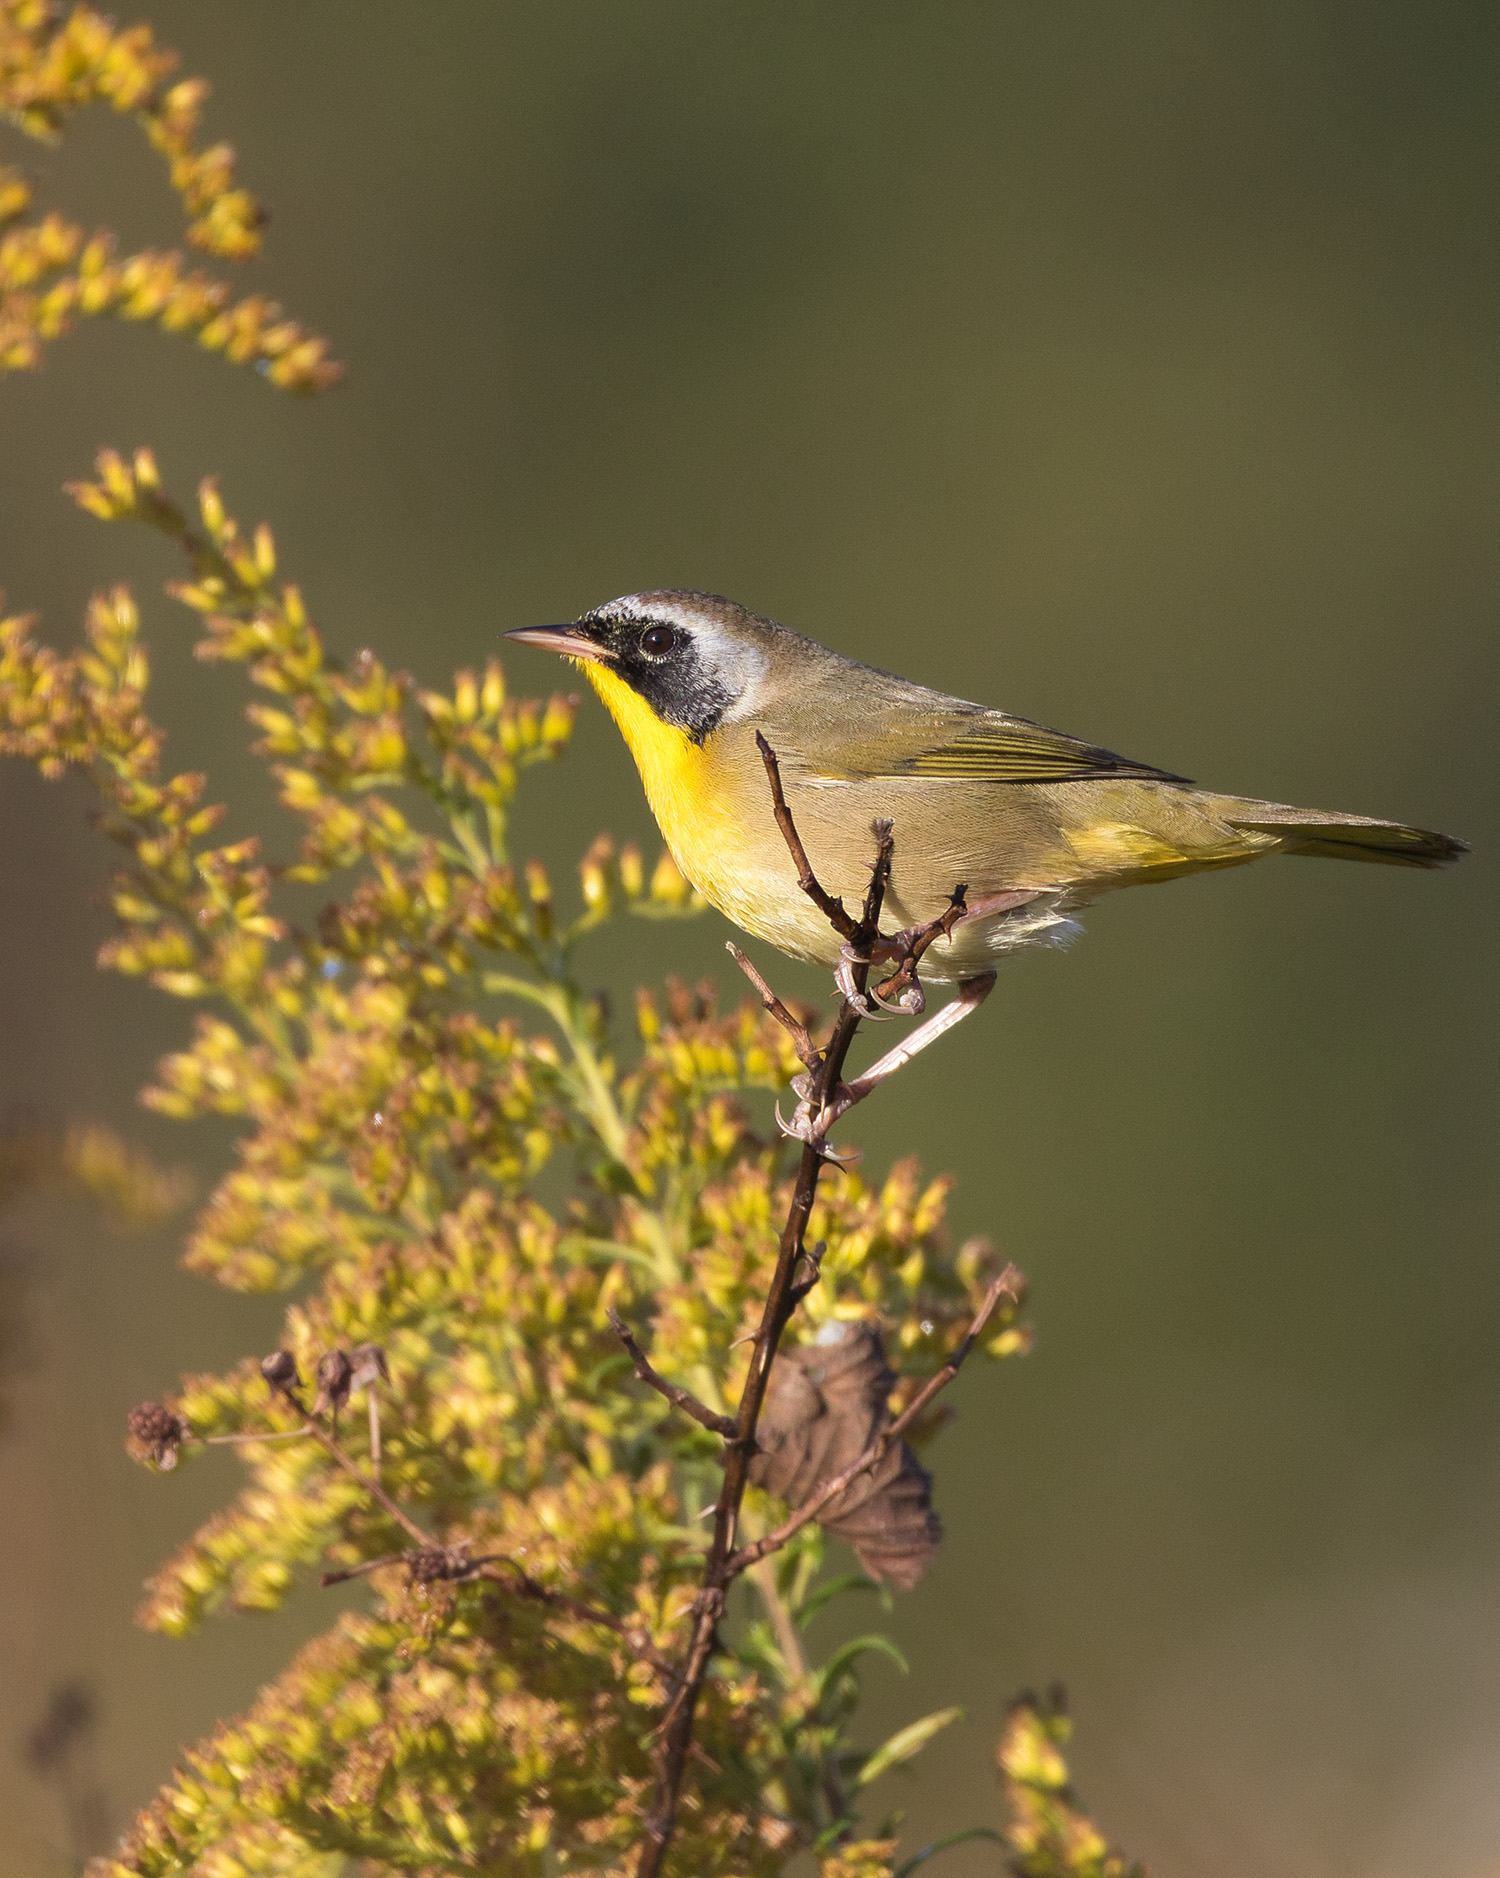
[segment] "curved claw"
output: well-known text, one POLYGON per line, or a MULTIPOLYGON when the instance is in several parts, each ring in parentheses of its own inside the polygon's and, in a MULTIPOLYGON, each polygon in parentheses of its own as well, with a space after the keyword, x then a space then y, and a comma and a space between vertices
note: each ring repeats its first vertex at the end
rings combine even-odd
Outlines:
MULTIPOLYGON (((831 1093, 822 1113, 825 1119, 817 1132, 821 1133, 851 1106, 854 1098, 848 1084, 841 1081, 831 1093)), ((789 1087, 800 1098, 792 1126, 811 1116, 810 1098, 812 1077, 806 1072, 792 1079, 789 1087)))
POLYGON ((880 1008, 886 1019, 902 1016, 914 1017, 922 1015, 926 1008, 926 996, 919 980, 914 978, 904 986, 894 1000, 882 997, 882 987, 872 987, 868 995, 880 1008))
POLYGON ((779 1130, 783 1136, 806 1143, 811 1143, 810 1114, 805 1113, 802 1106, 796 1111, 792 1122, 788 1123, 781 1113, 778 1101, 774 1107, 775 1119, 779 1130))
POLYGON ((813 1148, 822 1160, 835 1165, 850 1165, 859 1158, 859 1150, 839 1151, 830 1146, 823 1137, 822 1131, 814 1128, 810 1111, 801 1103, 790 1124, 783 1116, 777 1103, 774 1112, 778 1128, 783 1135, 813 1148))
MULTIPOLYGON (((845 1000, 858 1009, 866 1002, 856 987, 853 976, 853 969, 856 964, 864 964, 868 962, 852 954, 848 947, 843 947, 834 975, 836 987, 845 1000)), ((861 1010, 861 1015, 866 1015, 865 1011, 861 1010)))
POLYGON ((832 1147, 825 1141, 820 1139, 813 1144, 822 1160, 835 1166, 849 1166, 857 1162, 861 1156, 861 1150, 854 1148, 839 1150, 832 1147))
POLYGON ((868 965, 872 961, 853 953, 849 947, 843 947, 841 953, 841 960, 834 974, 836 987, 844 999, 865 1021, 887 1021, 890 1017, 901 1013, 883 1007, 869 992, 861 993, 856 987, 853 976, 853 968, 857 965, 868 965))

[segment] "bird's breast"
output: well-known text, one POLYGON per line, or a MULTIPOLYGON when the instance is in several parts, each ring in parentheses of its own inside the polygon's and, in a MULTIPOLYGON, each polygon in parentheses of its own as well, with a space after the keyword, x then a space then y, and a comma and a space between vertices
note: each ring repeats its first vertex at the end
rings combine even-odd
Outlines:
POLYGON ((801 956, 821 960, 836 953, 837 938, 796 885, 796 875, 773 817, 768 785, 749 733, 715 732, 701 746, 679 728, 665 723, 634 690, 606 666, 590 662, 583 670, 616 722, 637 765, 650 808, 682 873, 712 904, 742 928, 801 956))

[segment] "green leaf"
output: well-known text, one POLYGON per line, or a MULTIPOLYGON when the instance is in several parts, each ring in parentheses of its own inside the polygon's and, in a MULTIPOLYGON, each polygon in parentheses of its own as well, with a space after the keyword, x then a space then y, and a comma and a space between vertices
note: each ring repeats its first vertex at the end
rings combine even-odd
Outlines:
POLYGON ((815 1704, 821 1702, 825 1693, 836 1683, 839 1677, 851 1668, 861 1655, 870 1651, 878 1651, 890 1657, 904 1673, 909 1673, 909 1666, 900 1650, 890 1639, 878 1634, 871 1634, 853 1639, 841 1646, 828 1661, 814 1671, 812 1679, 815 1704))
POLYGON ((777 1589, 793 1614, 800 1609, 810 1585, 822 1566, 825 1552, 824 1534, 821 1526, 814 1522, 808 1525, 778 1557, 775 1573, 777 1589))
POLYGON ((846 1814, 823 1829, 814 1841, 811 1849, 814 1855, 819 1857, 837 1846, 843 1837, 849 1830, 858 1826, 858 1822, 853 1815, 846 1814))
POLYGON ((850 1591, 877 1591, 881 1588, 864 1573, 852 1572, 838 1577, 814 1588, 803 1600, 794 1613, 798 1628, 804 1628, 824 1605, 834 1598, 850 1591))
POLYGON ((861 1788, 869 1784, 890 1768, 910 1760, 936 1735, 957 1720, 965 1717, 965 1711, 960 1707, 950 1707, 930 1714, 908 1725, 893 1735, 867 1759, 856 1778, 855 1785, 861 1788))
POLYGON ((977 1839, 987 1839, 1004 1848, 1007 1843, 1000 1833, 991 1828, 979 1826, 966 1829, 949 1835, 922 1848, 894 1872, 893 1878, 907 1878, 931 1858, 942 1851, 965 1842, 977 1839))
POLYGON ((757 1619, 747 1625, 735 1653, 740 1661, 750 1664, 770 1673, 773 1680, 784 1684, 788 1679, 788 1668, 769 1624, 764 1619, 757 1619))

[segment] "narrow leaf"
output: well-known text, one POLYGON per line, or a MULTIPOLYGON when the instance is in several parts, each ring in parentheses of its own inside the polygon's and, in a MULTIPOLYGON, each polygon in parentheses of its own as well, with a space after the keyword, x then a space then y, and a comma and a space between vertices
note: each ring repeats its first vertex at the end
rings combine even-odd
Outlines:
POLYGON ((936 1735, 955 1721, 966 1716, 962 1707, 951 1707, 928 1715, 910 1724, 893 1735, 866 1760, 855 1780, 856 1787, 865 1787, 890 1768, 910 1760, 936 1735))
POLYGON ((890 1657, 904 1673, 909 1673, 909 1667, 899 1648, 889 1639, 877 1633, 852 1639, 838 1649, 830 1659, 815 1671, 812 1679, 816 1701, 820 1702, 825 1692, 834 1686, 840 1676, 851 1667, 867 1651, 878 1651, 890 1657))
POLYGON ((893 1878, 907 1878, 932 1857, 945 1850, 965 1842, 977 1839, 987 1839, 1004 1848, 1007 1843, 1000 1833, 991 1828, 979 1826, 966 1829, 949 1835, 922 1848, 894 1872, 893 1878))
POLYGON ((812 1618, 832 1599, 850 1591, 878 1591, 878 1585, 864 1573, 850 1572, 816 1587, 807 1595, 795 1612, 795 1620, 800 1628, 805 1628, 812 1618))

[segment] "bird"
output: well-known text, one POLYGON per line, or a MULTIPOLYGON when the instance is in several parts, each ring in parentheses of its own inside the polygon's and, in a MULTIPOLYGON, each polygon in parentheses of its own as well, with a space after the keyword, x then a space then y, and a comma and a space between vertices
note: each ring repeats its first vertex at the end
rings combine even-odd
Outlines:
POLYGON ((922 960, 922 975, 935 984, 975 985, 1016 946, 1061 941, 1077 931, 1076 914, 1106 892, 1286 853, 1432 868, 1455 860, 1468 850, 1457 838, 1391 821, 1225 794, 1010 713, 957 698, 848 658, 718 594, 658 589, 616 597, 568 624, 511 629, 509 640, 560 654, 580 668, 616 722, 637 765, 650 807, 678 869, 702 896, 742 930, 803 961, 837 967, 847 949, 805 891, 778 823, 757 732, 774 754, 788 806, 817 879, 827 891, 858 905, 869 883, 875 821, 889 820, 894 848, 880 931, 895 936, 938 918, 962 886, 964 914, 922 960))

